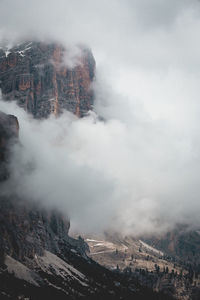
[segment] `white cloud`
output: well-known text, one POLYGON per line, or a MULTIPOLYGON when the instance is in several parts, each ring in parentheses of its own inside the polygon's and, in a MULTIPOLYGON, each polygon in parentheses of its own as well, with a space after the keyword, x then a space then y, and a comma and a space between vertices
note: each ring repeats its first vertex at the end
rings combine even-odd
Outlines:
POLYGON ((97 61, 97 79, 94 87, 96 94, 95 111, 105 118, 106 122, 95 121, 92 115, 79 121, 66 112, 60 119, 50 118, 39 123, 29 118, 18 108, 1 102, 0 109, 17 114, 21 125, 20 136, 23 147, 16 150, 18 166, 17 170, 21 172, 18 178, 18 191, 52 205, 57 205, 69 214, 73 223, 82 228, 95 230, 113 227, 130 233, 161 230, 178 222, 186 222, 193 226, 199 226, 200 197, 199 180, 199 112, 200 41, 199 1, 178 0, 168 1, 161 0, 105 1, 29 1, 29 5, 26 0, 14 1, 7 0, 0 3, 0 16, 1 36, 5 33, 10 36, 24 38, 55 39, 67 45, 81 42, 88 45, 92 48, 97 61), (23 173, 24 168, 30 160, 34 170, 23 173))

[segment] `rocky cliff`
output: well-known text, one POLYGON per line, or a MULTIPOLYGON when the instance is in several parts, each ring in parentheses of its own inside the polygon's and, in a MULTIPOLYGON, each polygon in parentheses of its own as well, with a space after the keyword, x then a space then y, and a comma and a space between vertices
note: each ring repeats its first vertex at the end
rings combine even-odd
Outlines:
POLYGON ((4 99, 9 100, 16 100, 19 105, 29 112, 36 118, 48 117, 52 113, 57 115, 65 109, 75 114, 79 117, 83 116, 92 108, 93 102, 93 94, 91 88, 91 84, 94 78, 95 65, 95 61, 90 50, 81 46, 77 48, 79 53, 75 60, 73 67, 67 65, 67 62, 70 50, 65 48, 61 45, 57 44, 48 44, 41 42, 26 42, 9 49, 5 47, 0 47, 0 85, 4 99))
POLYGON ((1 112, 0 113, 0 181, 4 180, 9 177, 8 176, 8 170, 6 166, 7 163, 9 159, 9 155, 10 151, 9 152, 10 147, 18 138, 19 125, 16 117, 12 115, 7 115, 1 112))
MULTIPOLYGON (((20 199, 14 194, 8 196, 4 193, 0 193, 0 242, 1 256, 9 255, 22 262, 25 258, 33 258, 37 255, 42 255, 45 249, 55 253, 61 252, 62 247, 73 248, 84 256, 87 249, 87 244, 80 240, 75 240, 69 237, 68 234, 70 224, 69 220, 59 212, 50 210, 44 209, 38 204, 34 204, 26 200, 29 199, 20 199)), ((0 184, 6 184, 5 181, 9 177, 8 164, 11 157, 11 151, 14 144, 19 142, 18 136, 19 132, 19 124, 17 118, 12 115, 8 115, 0 112, 0 184)), ((9 189, 9 184, 6 188, 9 189)))

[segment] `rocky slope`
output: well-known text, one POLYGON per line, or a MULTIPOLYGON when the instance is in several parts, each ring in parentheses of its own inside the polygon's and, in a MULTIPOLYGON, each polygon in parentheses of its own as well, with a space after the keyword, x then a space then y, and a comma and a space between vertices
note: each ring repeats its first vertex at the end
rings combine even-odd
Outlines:
MULTIPOLYGON (((157 291, 162 291, 170 295, 173 295, 176 299, 185 300, 199 299, 200 295, 200 270, 198 267, 198 262, 194 265, 190 264, 190 252, 183 248, 181 250, 189 255, 186 261, 179 260, 182 256, 177 256, 170 254, 165 247, 162 247, 162 251, 151 244, 151 239, 148 243, 143 240, 129 236, 125 237, 118 234, 109 234, 107 233, 101 236, 85 236, 85 239, 90 248, 89 256, 97 262, 106 267, 112 270, 116 270, 124 274, 127 274, 136 281, 137 280, 143 285, 150 287, 157 291)), ((188 233, 183 235, 185 236, 184 242, 191 249, 192 244, 187 240, 188 233)), ((177 248, 177 253, 182 248, 177 245, 174 247, 177 248)), ((162 241, 158 238, 157 236, 157 241, 162 241)))
POLYGON ((90 50, 81 46, 78 48, 79 54, 75 61, 75 65, 71 67, 66 64, 67 58, 70 54, 70 49, 65 49, 62 45, 56 44, 48 44, 41 42, 27 42, 17 45, 10 49, 2 46, 0 49, 0 85, 4 99, 11 100, 16 100, 20 106, 37 118, 47 117, 53 112, 56 116, 65 109, 81 117, 91 109, 93 102, 93 94, 91 88, 91 84, 94 78, 95 62, 92 54, 90 50))
POLYGON ((166 233, 159 236, 151 236, 146 238, 146 241, 152 245, 159 248, 160 249, 164 249, 164 250, 167 254, 175 257, 183 262, 187 262, 193 264, 199 264, 200 266, 200 231, 196 230, 191 230, 185 225, 178 225, 174 230, 166 233))

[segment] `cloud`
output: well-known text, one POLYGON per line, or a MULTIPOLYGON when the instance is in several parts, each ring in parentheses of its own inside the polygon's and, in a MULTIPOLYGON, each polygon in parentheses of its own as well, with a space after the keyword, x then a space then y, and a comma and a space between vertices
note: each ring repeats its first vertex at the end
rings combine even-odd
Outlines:
POLYGON ((199 35, 200 29, 199 12, 199 1, 175 0, 171 1, 157 0, 96 1, 92 0, 78 1, 29 1, 29 5, 26 0, 14 1, 0 1, 0 17, 1 37, 5 36, 15 39, 34 38, 56 40, 66 45, 81 43, 89 45, 92 49, 97 62, 97 72, 94 87, 96 96, 95 103, 95 112, 104 118, 104 122, 98 120, 94 114, 79 120, 67 112, 57 119, 51 118, 40 122, 33 120, 13 104, 0 102, 0 109, 17 115, 21 124, 20 137, 22 148, 16 147, 13 164, 18 173, 13 173, 12 180, 18 188, 17 192, 25 197, 30 196, 49 205, 56 205, 70 215, 73 225, 86 230, 103 230, 107 228, 119 229, 127 233, 139 233, 157 231, 172 227, 177 223, 185 222, 192 226, 199 226, 200 197, 199 180, 199 119, 200 108, 199 104, 200 48, 199 35))
POLYGON ((87 161, 82 163, 78 154, 78 158, 76 152, 82 149, 84 140, 84 135, 90 135, 90 132, 79 135, 78 131, 83 130, 83 126, 90 127, 94 126, 92 116, 85 120, 77 120, 75 116, 67 112, 57 119, 52 116, 49 120, 37 121, 27 114, 14 103, 9 104, 1 101, 0 110, 6 112, 10 112, 16 115, 20 123, 20 144, 13 149, 13 158, 10 166, 12 175, 9 181, 2 185, 1 190, 2 193, 13 193, 26 200, 40 202, 44 205, 60 209, 76 223, 89 231, 91 224, 95 231, 103 230, 113 213, 106 203, 108 196, 110 199, 110 205, 113 200, 112 198, 113 188, 112 183, 109 178, 106 178, 102 172, 90 167, 87 161), (100 214, 98 218, 96 216, 97 210, 100 214))
POLYGON ((193 59, 192 67, 195 61, 198 57, 199 47, 198 35, 200 6, 198 0, 175 0, 171 1, 159 0, 128 0, 124 1, 116 0, 104 1, 84 0, 86 1, 76 0, 72 1, 66 0, 46 0, 42 1, 36 0, 29 0, 28 5, 26 0, 2 0, 0 3, 0 20, 1 36, 6 35, 6 36, 25 39, 29 38, 50 39, 61 41, 67 45, 75 43, 85 43, 91 47, 99 61, 103 56, 107 63, 114 64, 115 68, 139 65, 139 66, 155 68, 166 67, 173 65, 185 66, 189 60, 189 66, 193 59))
MULTIPOLYGON (((195 0, 188 1, 184 0, 164 1, 166 0, 125 0, 127 1, 113 0, 109 1, 109 3, 105 0, 100 1, 87 0, 83 1, 79 0, 75 0, 72 2, 68 0, 45 0, 42 2, 38 0, 30 0, 28 4, 26 0, 2 0, 0 4, 0 22, 2 31, 12 32, 19 36, 35 34, 35 36, 44 37, 48 36, 66 41, 68 43, 72 41, 81 42, 79 41, 87 42, 92 46, 97 45, 100 47, 101 41, 107 41, 102 46, 102 48, 108 47, 118 45, 118 50, 116 47, 115 52, 127 48, 128 45, 134 45, 136 39, 147 37, 150 34, 162 31, 170 34, 181 23, 189 29, 193 22, 198 24, 199 8, 199 2, 195 0), (122 43, 126 40, 126 44, 122 43)), ((187 28, 182 28, 183 32, 187 28)))
MULTIPOLYGON (((66 213, 70 218, 74 227, 87 231, 102 231, 108 228, 134 234, 149 232, 161 231, 172 227, 177 223, 185 222, 192 226, 199 226, 199 198, 200 194, 198 178, 199 172, 198 164, 200 156, 198 152, 199 144, 198 136, 183 135, 171 128, 169 123, 158 120, 145 119, 142 113, 127 119, 108 118, 105 122, 99 121, 94 113, 80 120, 66 111, 61 117, 39 121, 33 119, 13 103, 8 103, 0 101, 0 110, 17 115, 20 123, 20 145, 15 148, 11 168, 13 172, 10 181, 6 183, 6 187, 10 192, 14 190, 20 197, 41 202, 49 207, 56 207, 66 213)), ((109 89, 109 98, 111 102, 116 99, 109 89)), ((124 107, 124 112, 128 108, 124 107)))

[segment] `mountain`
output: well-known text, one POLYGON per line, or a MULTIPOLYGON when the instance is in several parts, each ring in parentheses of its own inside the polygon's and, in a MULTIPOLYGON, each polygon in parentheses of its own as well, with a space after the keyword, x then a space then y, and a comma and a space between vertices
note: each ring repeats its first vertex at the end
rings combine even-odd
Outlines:
POLYGON ((75 114, 79 117, 83 116, 92 108, 93 102, 93 94, 91 88, 91 83, 94 79, 95 65, 95 60, 90 50, 82 46, 78 47, 78 53, 74 60, 74 66, 68 66, 67 63, 68 56, 70 55, 70 49, 66 49, 61 45, 53 43, 49 44, 42 42, 25 42, 11 48, 1 47, 0 52, 0 86, 4 99, 9 100, 16 100, 20 107, 22 107, 36 118, 43 118, 47 117, 53 112, 56 116, 64 110, 67 110, 75 114))
MULTIPOLYGON (((172 299, 165 294, 153 292, 150 288, 142 286, 137 280, 119 272, 113 272, 98 264, 87 255, 89 248, 86 242, 80 236, 76 239, 69 236, 70 220, 59 211, 45 208, 39 203, 32 203, 29 199, 18 197, 14 192, 5 194, 5 187, 9 188, 9 162, 11 158, 13 145, 20 143, 19 134, 19 125, 16 116, 0 113, 0 249, 0 299, 28 299, 32 300, 49 299, 140 299, 172 299)), ((62 60, 66 50, 61 45, 32 42, 18 45, 9 50, 1 49, 0 68, 0 78, 3 97, 8 101, 16 100, 18 104, 30 113, 36 118, 46 118, 51 112, 57 115, 66 109, 81 117, 92 107, 93 97, 90 86, 94 77, 94 71, 95 63, 91 51, 81 47, 82 55, 79 64, 70 68, 63 65, 62 60)))
MULTIPOLYGON (((198 300, 200 296, 200 266, 198 262, 198 257, 199 253, 198 249, 199 245, 199 237, 197 238, 198 232, 187 232, 182 226, 182 232, 177 230, 176 236, 177 242, 175 242, 173 251, 169 251, 167 246, 171 243, 168 236, 168 243, 165 235, 154 237, 154 244, 152 237, 148 239, 143 237, 138 238, 129 236, 124 236, 117 233, 105 233, 101 236, 93 235, 94 236, 85 235, 84 237, 89 246, 90 250, 89 256, 100 264, 111 270, 117 270, 122 273, 129 274, 130 277, 138 281, 141 285, 149 287, 157 291, 162 291, 180 300, 198 300), (196 262, 193 261, 194 257, 194 253, 196 253, 196 262), (191 251, 193 248, 193 254, 191 251)), ((169 236, 175 236, 172 231, 169 236)))
POLYGON ((193 264, 199 264, 200 267, 200 232, 197 230, 191 230, 185 225, 177 225, 177 227, 173 230, 169 232, 162 234, 159 236, 150 236, 145 238, 145 240, 153 246, 157 247, 160 249, 164 250, 168 255, 173 256, 182 261, 183 262, 187 262, 193 264))

